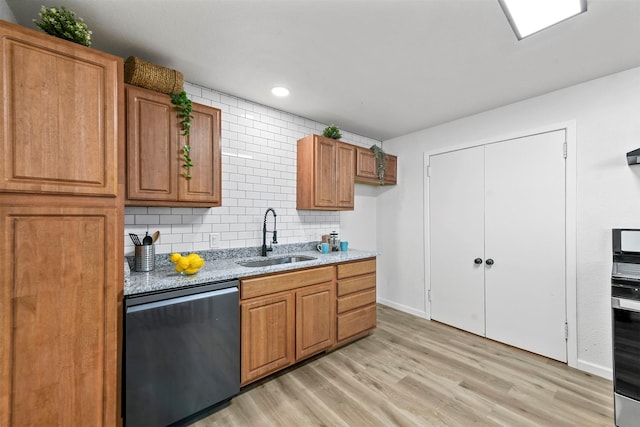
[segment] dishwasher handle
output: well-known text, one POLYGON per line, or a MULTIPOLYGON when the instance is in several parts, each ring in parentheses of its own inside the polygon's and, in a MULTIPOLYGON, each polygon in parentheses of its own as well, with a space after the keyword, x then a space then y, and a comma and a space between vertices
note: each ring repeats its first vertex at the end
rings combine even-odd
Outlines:
POLYGON ((611 304, 613 309, 620 309, 622 310, 636 312, 640 313, 640 301, 624 299, 616 297, 611 297, 611 304))
POLYGON ((189 301, 193 301, 201 299, 223 295, 233 293, 238 293, 238 287, 233 287, 212 291, 199 293, 177 297, 168 299, 145 303, 138 305, 128 306, 126 309, 126 313, 133 313, 157 308, 189 301))

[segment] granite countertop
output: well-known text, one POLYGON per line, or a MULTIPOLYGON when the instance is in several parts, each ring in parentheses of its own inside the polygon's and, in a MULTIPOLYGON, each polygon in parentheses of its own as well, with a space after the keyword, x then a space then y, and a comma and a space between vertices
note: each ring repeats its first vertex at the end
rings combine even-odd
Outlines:
POLYGON ((282 250, 268 256, 272 258, 278 257, 302 255, 316 258, 312 260, 261 267, 246 267, 239 265, 236 261, 257 260, 265 259, 260 256, 247 256, 246 252, 230 250, 226 253, 221 251, 215 256, 208 251, 198 252, 206 261, 204 266, 194 275, 182 275, 175 271, 173 264, 169 260, 170 254, 156 255, 156 262, 155 269, 150 272, 134 272, 130 267, 130 260, 125 263, 125 275, 124 292, 125 296, 149 292, 167 290, 219 281, 298 269, 344 262, 373 257, 377 256, 377 252, 352 249, 344 252, 339 251, 323 254, 315 250, 309 250, 308 246, 304 247, 300 246, 291 252, 282 250))

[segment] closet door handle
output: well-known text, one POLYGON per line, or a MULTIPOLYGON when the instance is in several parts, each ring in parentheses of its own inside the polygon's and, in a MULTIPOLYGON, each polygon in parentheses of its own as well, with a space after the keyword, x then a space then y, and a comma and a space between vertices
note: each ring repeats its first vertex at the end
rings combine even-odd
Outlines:
POLYGON ((494 260, 490 258, 486 260, 486 264, 490 266, 494 264, 494 260))
POLYGON ((477 265, 482 264, 483 260, 480 258, 476 258, 474 261, 475 265, 476 263, 477 265))

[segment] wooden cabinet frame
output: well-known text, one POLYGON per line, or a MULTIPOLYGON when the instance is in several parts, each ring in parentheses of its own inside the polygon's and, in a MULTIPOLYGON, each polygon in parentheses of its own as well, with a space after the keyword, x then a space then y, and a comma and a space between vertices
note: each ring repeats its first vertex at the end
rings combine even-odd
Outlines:
POLYGON ((297 144, 297 209, 304 210, 353 210, 354 206, 355 146, 318 135, 310 135, 299 140, 297 144))
POLYGON ((376 258, 362 260, 242 279, 240 284, 241 324, 241 385, 246 385, 313 355, 348 343, 366 335, 376 326, 376 258))
MULTIPOLYGON (((377 165, 375 156, 372 150, 361 147, 356 147, 356 161, 355 182, 358 183, 376 185, 381 185, 377 173, 377 165)), ((397 181, 397 157, 387 153, 386 167, 383 179, 383 185, 395 185, 397 181)))
POLYGON ((0 82, 3 94, 0 100, 0 147, 2 154, 0 161, 0 191, 41 194, 78 195, 116 197, 118 189, 118 167, 119 109, 121 105, 121 88, 118 83, 123 79, 122 60, 108 54, 3 21, 0 25, 0 82))
POLYGON ((192 112, 193 118, 188 140, 191 148, 190 154, 194 165, 191 169, 192 179, 187 179, 182 175, 185 170, 183 166, 182 148, 187 140, 181 135, 175 110, 168 95, 135 86, 126 85, 127 111, 127 197, 126 204, 132 206, 168 206, 213 207, 222 205, 221 144, 221 111, 215 108, 194 103, 192 112))
POLYGON ((376 327, 376 259, 370 259, 337 265, 337 321, 336 346, 340 346, 366 335, 372 329, 376 327))
POLYGON ((291 365, 296 362, 332 347, 335 342, 335 266, 325 266, 314 268, 245 279, 241 281, 241 384, 244 385, 291 365))

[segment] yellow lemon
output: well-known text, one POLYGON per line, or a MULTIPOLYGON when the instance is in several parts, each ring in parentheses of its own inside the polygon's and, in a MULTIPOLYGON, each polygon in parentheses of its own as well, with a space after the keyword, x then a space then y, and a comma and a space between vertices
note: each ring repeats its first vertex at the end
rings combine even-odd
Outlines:
POLYGON ((184 273, 190 275, 194 274, 200 269, 196 268, 189 268, 184 270, 184 273))
POLYGON ((176 263, 175 268, 175 269, 177 272, 181 272, 185 270, 184 269, 180 264, 181 263, 176 263))
POLYGON ((177 265, 180 265, 183 269, 187 269, 188 268, 190 264, 189 260, 185 257, 182 257, 178 260, 177 265))
POLYGON ((201 258, 191 262, 191 267, 193 268, 197 268, 197 269, 201 268, 204 264, 204 260, 201 258))
POLYGON ((190 262, 192 262, 200 258, 198 254, 192 253, 188 255, 187 258, 190 262))
POLYGON ((174 263, 175 263, 182 257, 181 254, 177 253, 172 253, 170 257, 170 260, 174 263))

